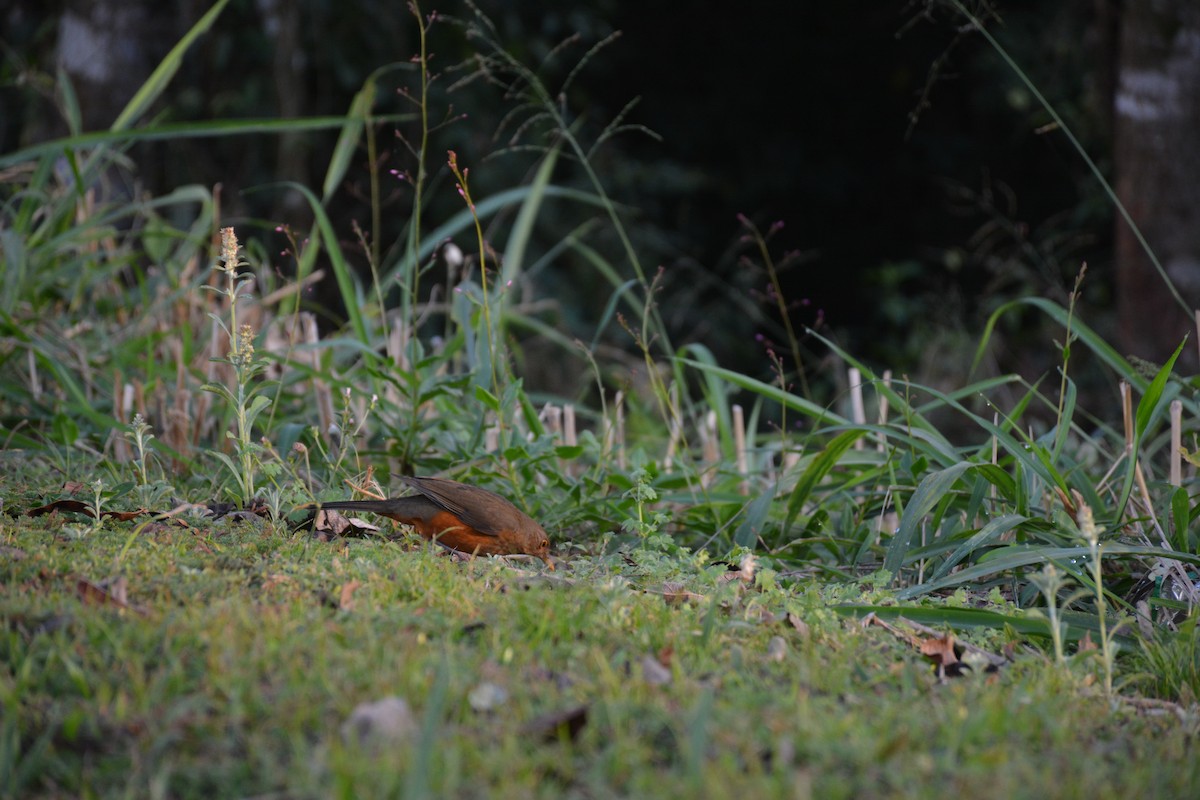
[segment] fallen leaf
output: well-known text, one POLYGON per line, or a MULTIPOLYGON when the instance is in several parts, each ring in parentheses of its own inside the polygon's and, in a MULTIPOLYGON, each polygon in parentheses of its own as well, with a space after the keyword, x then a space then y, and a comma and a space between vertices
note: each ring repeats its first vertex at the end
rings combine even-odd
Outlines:
POLYGON ((930 637, 920 640, 920 652, 940 667, 945 667, 959 663, 954 647, 954 638, 952 634, 947 634, 939 637, 930 637))
POLYGON ((348 517, 336 511, 328 510, 319 510, 314 519, 313 530, 319 533, 325 533, 340 537, 373 535, 379 533, 380 528, 357 517, 348 517))
MULTIPOLYGON (((26 512, 27 516, 34 517, 57 512, 64 512, 79 513, 94 519, 96 515, 92 505, 76 500, 58 500, 36 508, 30 509, 26 512)), ((144 509, 139 511, 102 511, 100 517, 114 518, 120 521, 127 521, 148 514, 144 509)))

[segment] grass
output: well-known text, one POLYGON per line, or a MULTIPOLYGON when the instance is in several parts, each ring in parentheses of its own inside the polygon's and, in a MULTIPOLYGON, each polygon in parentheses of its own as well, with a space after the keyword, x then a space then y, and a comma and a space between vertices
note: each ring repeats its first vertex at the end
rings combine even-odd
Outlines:
POLYGON ((1027 655, 999 672, 939 682, 924 659, 886 631, 831 612, 847 588, 806 581, 784 587, 770 580, 724 582, 725 565, 680 564, 670 592, 696 595, 683 603, 663 598, 663 581, 618 557, 577 557, 565 575, 552 577, 482 559, 461 564, 432 549, 373 539, 326 544, 259 522, 157 526, 130 539, 132 523, 120 523, 76 539, 65 535, 56 521, 5 526, 3 662, 10 665, 4 700, 10 734, 17 709, 19 752, 5 764, 5 794, 53 796, 372 796, 402 792, 409 796, 723 796, 735 790, 762 796, 922 796, 934 785, 984 796, 1124 796, 1142 790, 1183 797, 1200 777, 1190 746, 1196 722, 1114 706, 1082 674, 1027 655), (408 699, 419 725, 411 736, 380 751, 347 743, 341 727, 358 704, 390 696, 408 699), (527 728, 541 716, 582 706, 587 720, 576 737, 527 728), (78 587, 126 581, 124 606, 78 587), (472 693, 483 682, 504 690, 500 703, 472 705, 472 693), (667 668, 660 674, 642 665, 648 659, 667 668))
MULTIPOLYGON (((1189 796, 1200 783, 1194 756, 1200 665, 1192 608, 1200 556, 1192 478, 1171 485, 1170 407, 1195 432, 1194 379, 1175 375, 1173 359, 1145 370, 1128 362, 1088 325, 1077 287, 1067 306, 1027 297, 1000 304, 980 336, 977 365, 1000 327, 1028 314, 1057 327, 1060 368, 1054 376, 972 375, 964 352, 961 387, 936 387, 878 373, 818 331, 791 327, 767 234, 746 219, 747 241, 774 285, 788 360, 774 356, 771 383, 722 367, 700 341, 674 347, 660 312, 659 276, 649 276, 591 160, 598 145, 630 127, 620 118, 588 136, 564 100, 580 64, 555 88, 504 51, 488 21, 470 5, 455 29, 479 50, 481 74, 514 101, 508 123, 527 138, 507 152, 535 155, 522 183, 482 197, 476 188, 488 160, 438 159, 424 38, 441 18, 424 16, 413 116, 382 121, 371 113, 377 73, 357 96, 330 161, 323 196, 343 178, 359 145, 376 154, 375 124, 406 124, 415 209, 403 240, 363 247, 377 289, 364 289, 318 194, 292 185, 314 212, 312 232, 287 232, 296 274, 281 279, 253 229, 231 230, 209 191, 196 186, 135 202, 104 198, 101 176, 124 166, 117 145, 147 137, 207 135, 213 127, 137 127, 151 99, 162 97, 183 53, 177 47, 111 133, 82 134, 6 156, 0 230, 7 293, 0 297, 0 623, 0 794, 7 796, 730 796, 925 796, 940 789, 988 796, 1189 796), (460 560, 392 536, 321 542, 304 527, 296 506, 409 471, 444 474, 501 491, 551 530, 560 567, 553 576, 517 563, 460 560), (535 298, 539 271, 570 254, 606 292, 596 332, 579 337, 535 298), (530 337, 593 377, 572 397, 530 392, 518 371, 530 337), (358 707, 395 696, 412 710, 397 738, 349 739, 344 727, 358 707), (318 263, 330 265, 346 318, 324 336, 301 297, 318 263), (1074 380, 1088 369, 1131 387, 1123 411, 1083 409, 1074 380), (841 396, 821 390, 844 379, 814 370, 813 343, 861 376, 841 396), (467 207, 436 224, 422 203, 457 183, 467 207), (612 357, 600 334, 621 328, 632 356, 612 357), (581 420, 574 434, 558 422, 569 406, 581 420), (475 252, 451 258, 447 238, 475 252)), ((219 3, 180 48, 214 24, 219 3)))

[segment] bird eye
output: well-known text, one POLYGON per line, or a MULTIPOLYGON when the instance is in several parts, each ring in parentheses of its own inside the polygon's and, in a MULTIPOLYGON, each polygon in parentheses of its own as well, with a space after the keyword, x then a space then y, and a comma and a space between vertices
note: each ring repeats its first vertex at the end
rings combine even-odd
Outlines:
POLYGON ((549 548, 549 544, 548 540, 544 539, 541 543, 541 547, 545 548, 549 548))

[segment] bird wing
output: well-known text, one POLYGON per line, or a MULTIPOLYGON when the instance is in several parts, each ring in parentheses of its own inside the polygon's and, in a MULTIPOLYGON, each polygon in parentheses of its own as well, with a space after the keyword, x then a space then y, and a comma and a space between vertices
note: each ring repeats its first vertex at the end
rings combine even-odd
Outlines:
POLYGON ((510 517, 513 507, 508 501, 492 492, 476 487, 444 479, 401 476, 402 481, 479 533, 497 537, 505 526, 505 520, 496 517, 510 517), (482 507, 491 504, 492 508, 490 512, 482 507), (501 505, 496 509, 496 500, 501 505))

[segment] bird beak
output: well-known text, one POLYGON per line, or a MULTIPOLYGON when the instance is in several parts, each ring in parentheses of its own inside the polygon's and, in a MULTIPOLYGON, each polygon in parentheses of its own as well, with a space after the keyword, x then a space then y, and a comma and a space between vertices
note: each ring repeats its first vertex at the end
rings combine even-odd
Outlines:
POLYGON ((541 559, 545 562, 549 571, 555 571, 555 567, 552 561, 549 556, 546 556, 541 559))

